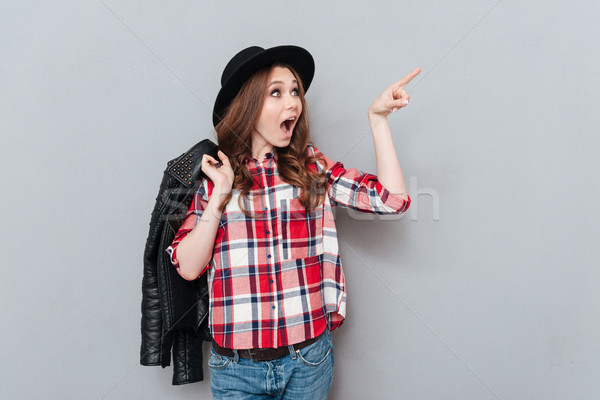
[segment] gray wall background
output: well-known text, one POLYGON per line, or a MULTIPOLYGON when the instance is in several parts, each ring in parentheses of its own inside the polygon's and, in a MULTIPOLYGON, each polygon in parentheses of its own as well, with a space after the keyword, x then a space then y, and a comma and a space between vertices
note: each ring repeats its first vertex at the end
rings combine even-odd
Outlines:
POLYGON ((212 136, 210 115, 223 67, 232 55, 248 45, 298 44, 310 50, 316 61, 316 77, 308 94, 313 140, 325 154, 350 166, 376 173, 374 152, 366 112, 371 101, 384 89, 420 65, 424 70, 408 87, 412 104, 388 118, 413 204, 402 219, 366 219, 339 209, 336 215, 348 288, 348 319, 334 335, 336 368, 330 399, 591 399, 600 391, 600 318, 598 254, 598 121, 591 114, 599 105, 598 3, 557 1, 359 2, 182 2, 105 0, 2 2, 0 13, 0 106, 2 210, 1 342, 0 398, 181 399, 210 398, 209 381, 172 388, 170 368, 139 366, 142 255, 151 211, 165 164, 198 141, 212 136))

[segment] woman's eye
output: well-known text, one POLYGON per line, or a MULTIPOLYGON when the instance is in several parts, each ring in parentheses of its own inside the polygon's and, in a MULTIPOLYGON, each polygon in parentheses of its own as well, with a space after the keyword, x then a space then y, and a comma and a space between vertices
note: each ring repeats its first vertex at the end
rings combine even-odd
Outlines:
MULTIPOLYGON (((279 89, 275 89, 271 92, 271 96, 281 97, 281 94, 279 89)), ((296 96, 299 96, 299 92, 298 88, 294 88, 293 90, 292 88, 292 94, 296 96)))

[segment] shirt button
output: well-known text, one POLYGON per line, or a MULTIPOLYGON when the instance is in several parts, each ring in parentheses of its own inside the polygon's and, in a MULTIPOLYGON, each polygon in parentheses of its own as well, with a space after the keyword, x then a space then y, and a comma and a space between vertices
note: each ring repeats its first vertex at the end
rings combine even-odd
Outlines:
POLYGON ((266 256, 269 258, 271 258, 271 255, 269 254, 266 256))
POLYGON ((272 308, 273 309, 275 309, 277 307, 273 305, 272 308))
POLYGON ((273 283, 275 281, 271 279, 270 282, 271 283, 273 283))
POLYGON ((270 234, 270 230, 269 232, 267 229, 266 234, 270 234))

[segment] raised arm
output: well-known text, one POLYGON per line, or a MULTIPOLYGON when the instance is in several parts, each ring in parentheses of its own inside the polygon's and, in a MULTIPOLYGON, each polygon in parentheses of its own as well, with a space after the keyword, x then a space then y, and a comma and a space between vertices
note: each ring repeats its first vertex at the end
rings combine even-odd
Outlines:
POLYGON ((369 122, 373 137, 376 156, 377 172, 377 176, 380 183, 388 190, 392 193, 408 199, 408 196, 402 171, 397 156, 387 118, 389 114, 400 109, 408 105, 410 96, 403 88, 417 75, 421 72, 421 68, 419 67, 399 81, 393 84, 374 100, 368 110, 368 114, 369 122))
POLYGON ((219 150, 218 155, 220 159, 221 167, 217 167, 218 161, 207 154, 203 155, 202 164, 202 170, 211 181, 212 190, 208 193, 209 184, 204 180, 207 185, 201 187, 194 197, 185 220, 176 235, 172 244, 166 250, 169 254, 172 262, 177 268, 178 273, 186 280, 193 280, 198 278, 206 269, 212 257, 216 237, 222 212, 219 207, 221 201, 231 190, 233 182, 233 172, 227 156, 219 150))

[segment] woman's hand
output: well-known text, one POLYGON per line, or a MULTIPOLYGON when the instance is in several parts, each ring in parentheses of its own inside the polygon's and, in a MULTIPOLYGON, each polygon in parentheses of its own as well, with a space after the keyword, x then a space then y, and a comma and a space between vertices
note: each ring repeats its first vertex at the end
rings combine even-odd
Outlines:
POLYGON ((421 72, 421 68, 418 67, 406 76, 386 89, 383 93, 376 98, 370 106, 368 111, 369 117, 373 117, 373 116, 386 118, 390 113, 406 106, 409 102, 410 96, 403 88, 416 76, 421 72))
POLYGON ((217 168, 218 161, 213 157, 204 153, 201 164, 202 170, 213 183, 214 185, 214 190, 217 190, 221 194, 227 194, 231 191, 234 179, 234 174, 227 156, 219 149, 218 154, 222 164, 217 168))

